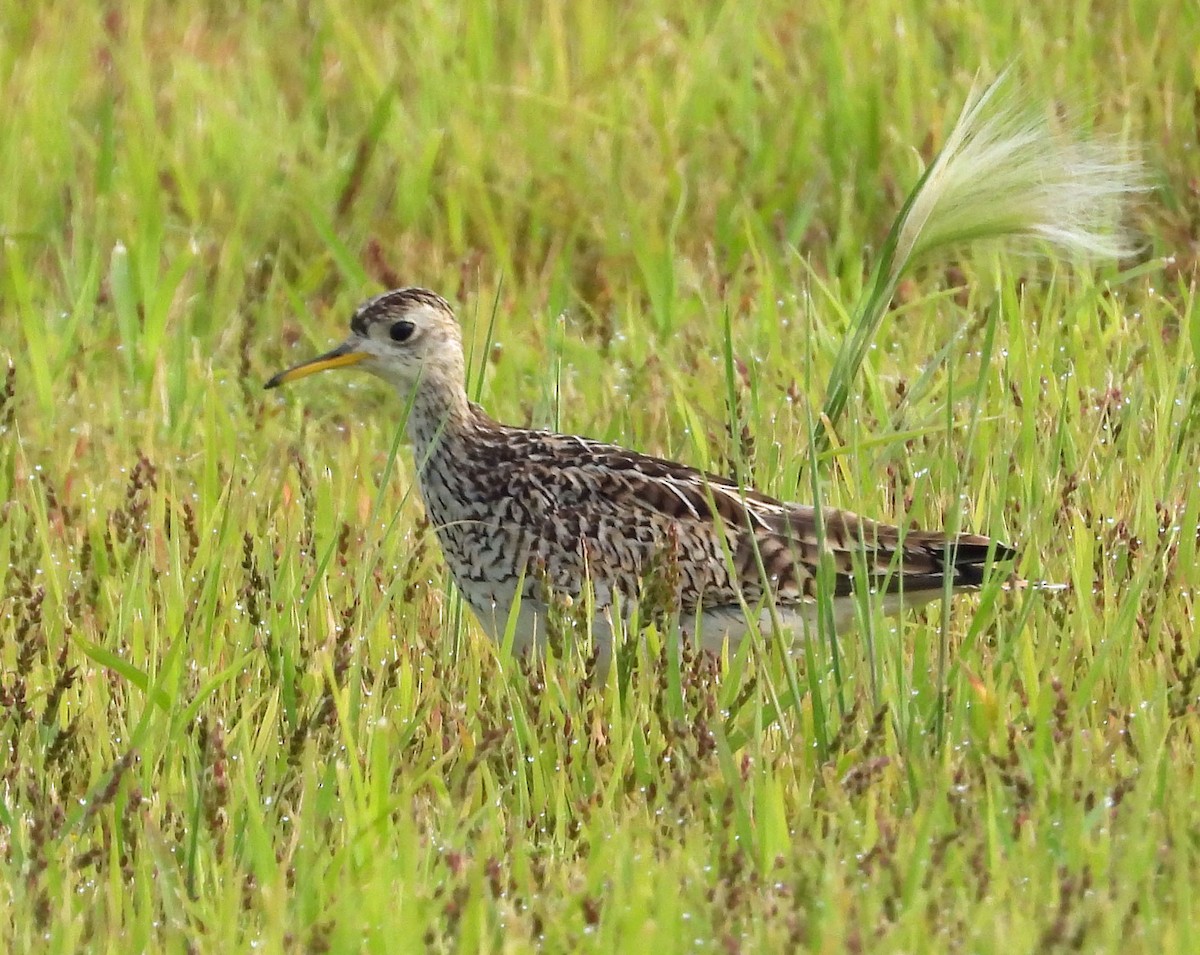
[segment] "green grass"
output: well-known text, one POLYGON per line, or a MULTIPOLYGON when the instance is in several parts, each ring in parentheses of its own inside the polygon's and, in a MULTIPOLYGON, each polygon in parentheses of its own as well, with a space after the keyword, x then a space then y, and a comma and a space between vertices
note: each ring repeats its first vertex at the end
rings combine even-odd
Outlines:
POLYGON ((9 4, 0 18, 0 238, 0 948, 12 951, 478 950, 685 951, 1197 951, 1200 844, 1195 596, 1200 587, 1196 247, 1200 218, 1194 3, 1012 5, 880 0, 846 4, 508 4, 387 4, 9 4), (455 300, 474 349, 473 384, 496 417, 590 434, 746 477, 776 496, 821 500, 901 522, 971 527, 1019 544, 1023 575, 1073 584, 1065 595, 998 591, 896 621, 871 616, 836 647, 817 641, 790 666, 775 649, 744 647, 719 667, 653 632, 602 680, 574 656, 533 669, 490 645, 456 603, 415 497, 411 461, 397 441, 403 406, 379 384, 346 373, 266 394, 267 375, 336 341, 360 298, 397 282, 427 285, 455 300), (1156 190, 1134 213, 1147 245, 1136 259, 1079 271, 990 250, 925 268, 902 284, 855 381, 832 457, 814 472, 809 454, 827 380, 888 225, 981 73, 992 76, 1012 60, 1033 96, 1085 107, 1099 130, 1142 144, 1156 190))

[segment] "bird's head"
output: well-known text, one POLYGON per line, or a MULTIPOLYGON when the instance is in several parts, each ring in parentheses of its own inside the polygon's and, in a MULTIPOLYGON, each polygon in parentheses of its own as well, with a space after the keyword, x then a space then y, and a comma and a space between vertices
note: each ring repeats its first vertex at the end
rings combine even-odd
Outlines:
POLYGON ((350 322, 351 333, 345 342, 328 352, 275 375, 265 385, 269 389, 327 369, 356 366, 389 382, 407 397, 420 381, 436 382, 446 386, 462 388, 463 356, 460 328, 448 303, 437 294, 421 288, 409 287, 383 293, 363 303, 355 312, 350 322))

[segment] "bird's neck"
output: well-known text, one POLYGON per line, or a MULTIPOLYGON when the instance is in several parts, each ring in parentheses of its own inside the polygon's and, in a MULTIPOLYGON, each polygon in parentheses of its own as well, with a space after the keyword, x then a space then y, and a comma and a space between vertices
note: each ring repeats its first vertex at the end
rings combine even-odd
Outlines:
POLYGON ((420 381, 411 399, 411 407, 408 418, 408 432, 418 467, 423 470, 428 461, 456 444, 473 429, 476 419, 480 413, 469 401, 461 380, 435 373, 427 376, 420 381))

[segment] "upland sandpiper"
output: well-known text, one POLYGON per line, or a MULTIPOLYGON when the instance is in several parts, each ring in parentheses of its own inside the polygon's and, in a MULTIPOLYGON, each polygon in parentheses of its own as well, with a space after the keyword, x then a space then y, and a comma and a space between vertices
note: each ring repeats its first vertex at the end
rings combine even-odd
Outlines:
POLYGON ((330 352, 273 377, 268 388, 323 370, 354 365, 390 382, 409 405, 408 426, 423 501, 456 585, 487 631, 503 638, 516 599, 514 642, 520 648, 545 637, 549 600, 592 601, 594 639, 607 651, 613 607, 631 608, 649 588, 670 584, 666 604, 679 613, 681 628, 712 649, 747 632, 749 615, 760 632, 771 632, 777 622, 798 634, 817 620, 819 563, 824 559, 835 627, 855 614, 855 587, 869 587, 887 612, 940 597, 944 592, 979 587, 991 561, 1011 559, 1012 549, 980 535, 902 530, 840 510, 785 503, 688 466, 586 438, 501 425, 468 399, 464 384, 464 354, 458 321, 445 299, 423 288, 402 288, 374 297, 354 312, 349 340, 330 352))

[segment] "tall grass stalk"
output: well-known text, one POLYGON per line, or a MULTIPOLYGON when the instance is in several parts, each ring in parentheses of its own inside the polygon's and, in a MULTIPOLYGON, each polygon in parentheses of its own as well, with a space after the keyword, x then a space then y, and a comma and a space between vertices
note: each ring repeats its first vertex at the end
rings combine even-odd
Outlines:
POLYGON ((852 321, 829 377, 822 412, 826 430, 820 437, 822 449, 829 445, 828 429, 836 429, 850 396, 852 384, 892 300, 900 279, 915 265, 935 254, 985 240, 1013 239, 1047 243, 1073 258, 1120 258, 1136 249, 1122 225, 1122 210, 1127 198, 1147 188, 1143 167, 1117 140, 1089 137, 1079 123, 1059 133, 1050 123, 1043 104, 1031 103, 1009 69, 985 87, 973 89, 939 153, 912 189, 888 232, 878 261, 852 314, 852 321))

